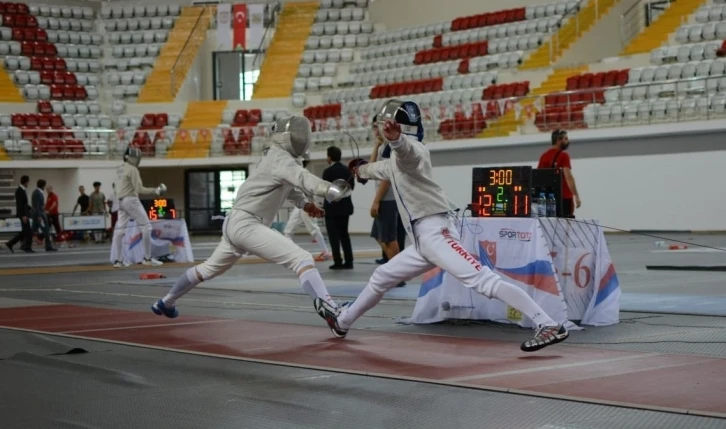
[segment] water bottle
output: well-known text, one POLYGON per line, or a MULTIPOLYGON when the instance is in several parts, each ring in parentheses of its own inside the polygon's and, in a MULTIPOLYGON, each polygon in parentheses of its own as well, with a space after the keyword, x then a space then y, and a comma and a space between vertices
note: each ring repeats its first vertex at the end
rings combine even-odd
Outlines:
POLYGON ((553 193, 550 193, 548 198, 547 201, 547 217, 556 217, 556 201, 555 197, 553 193))
POLYGON ((547 202, 546 197, 544 192, 539 193, 538 204, 538 217, 546 217, 547 213, 547 202))

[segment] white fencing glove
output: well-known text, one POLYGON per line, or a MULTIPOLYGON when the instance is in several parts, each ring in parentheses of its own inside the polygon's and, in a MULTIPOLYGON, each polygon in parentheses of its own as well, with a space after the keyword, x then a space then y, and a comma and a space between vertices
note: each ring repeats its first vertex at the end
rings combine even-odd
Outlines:
POLYGON ((156 189, 156 192, 155 192, 157 196, 161 196, 165 194, 167 190, 167 188, 165 184, 161 183, 156 189))

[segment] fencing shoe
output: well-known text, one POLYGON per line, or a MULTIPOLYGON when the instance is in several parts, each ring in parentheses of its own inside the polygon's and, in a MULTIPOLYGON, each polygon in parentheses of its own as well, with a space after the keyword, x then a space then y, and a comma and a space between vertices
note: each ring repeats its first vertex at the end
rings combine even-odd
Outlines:
POLYGON ((176 318, 179 314, 175 306, 168 307, 164 304, 163 300, 159 299, 156 303, 151 306, 152 311, 158 315, 164 315, 169 318, 176 318))
POLYGON ((316 298, 314 301, 314 306, 316 311, 326 322, 334 335, 338 338, 343 338, 348 334, 348 329, 343 329, 338 325, 337 318, 339 314, 339 310, 335 309, 329 304, 320 298, 316 298))
POLYGON ((564 341, 569 335, 569 333, 563 325, 557 325, 555 326, 541 326, 536 332, 534 337, 521 345, 521 350, 527 352, 533 352, 554 344, 564 341))

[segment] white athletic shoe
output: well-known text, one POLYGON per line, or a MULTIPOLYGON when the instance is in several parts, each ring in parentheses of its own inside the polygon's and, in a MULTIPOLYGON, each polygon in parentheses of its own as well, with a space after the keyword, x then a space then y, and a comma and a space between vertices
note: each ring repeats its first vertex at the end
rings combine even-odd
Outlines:
POLYGON ((116 268, 124 268, 129 266, 131 265, 127 262, 125 262, 119 261, 118 260, 114 262, 113 267, 116 268))
POLYGON ((142 262, 143 265, 152 266, 158 266, 163 265, 163 262, 156 260, 158 259, 152 258, 150 259, 144 259, 142 262))

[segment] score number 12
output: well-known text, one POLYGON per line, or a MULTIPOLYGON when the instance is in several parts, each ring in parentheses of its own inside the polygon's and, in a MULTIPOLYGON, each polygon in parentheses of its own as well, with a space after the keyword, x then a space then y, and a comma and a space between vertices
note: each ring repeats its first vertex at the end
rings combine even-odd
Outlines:
MULTIPOLYGON (((485 193, 487 188, 479 186, 477 190, 479 195, 478 198, 479 211, 478 216, 491 216, 491 208, 493 204, 493 195, 485 193)), ((497 186, 496 201, 499 203, 503 202, 504 186, 497 186)), ((519 214, 519 197, 521 196, 515 194, 514 197, 513 214, 515 215, 519 214)), ((525 195, 525 207, 528 203, 528 197, 525 195)), ((527 212, 525 208, 525 213, 527 212)))

